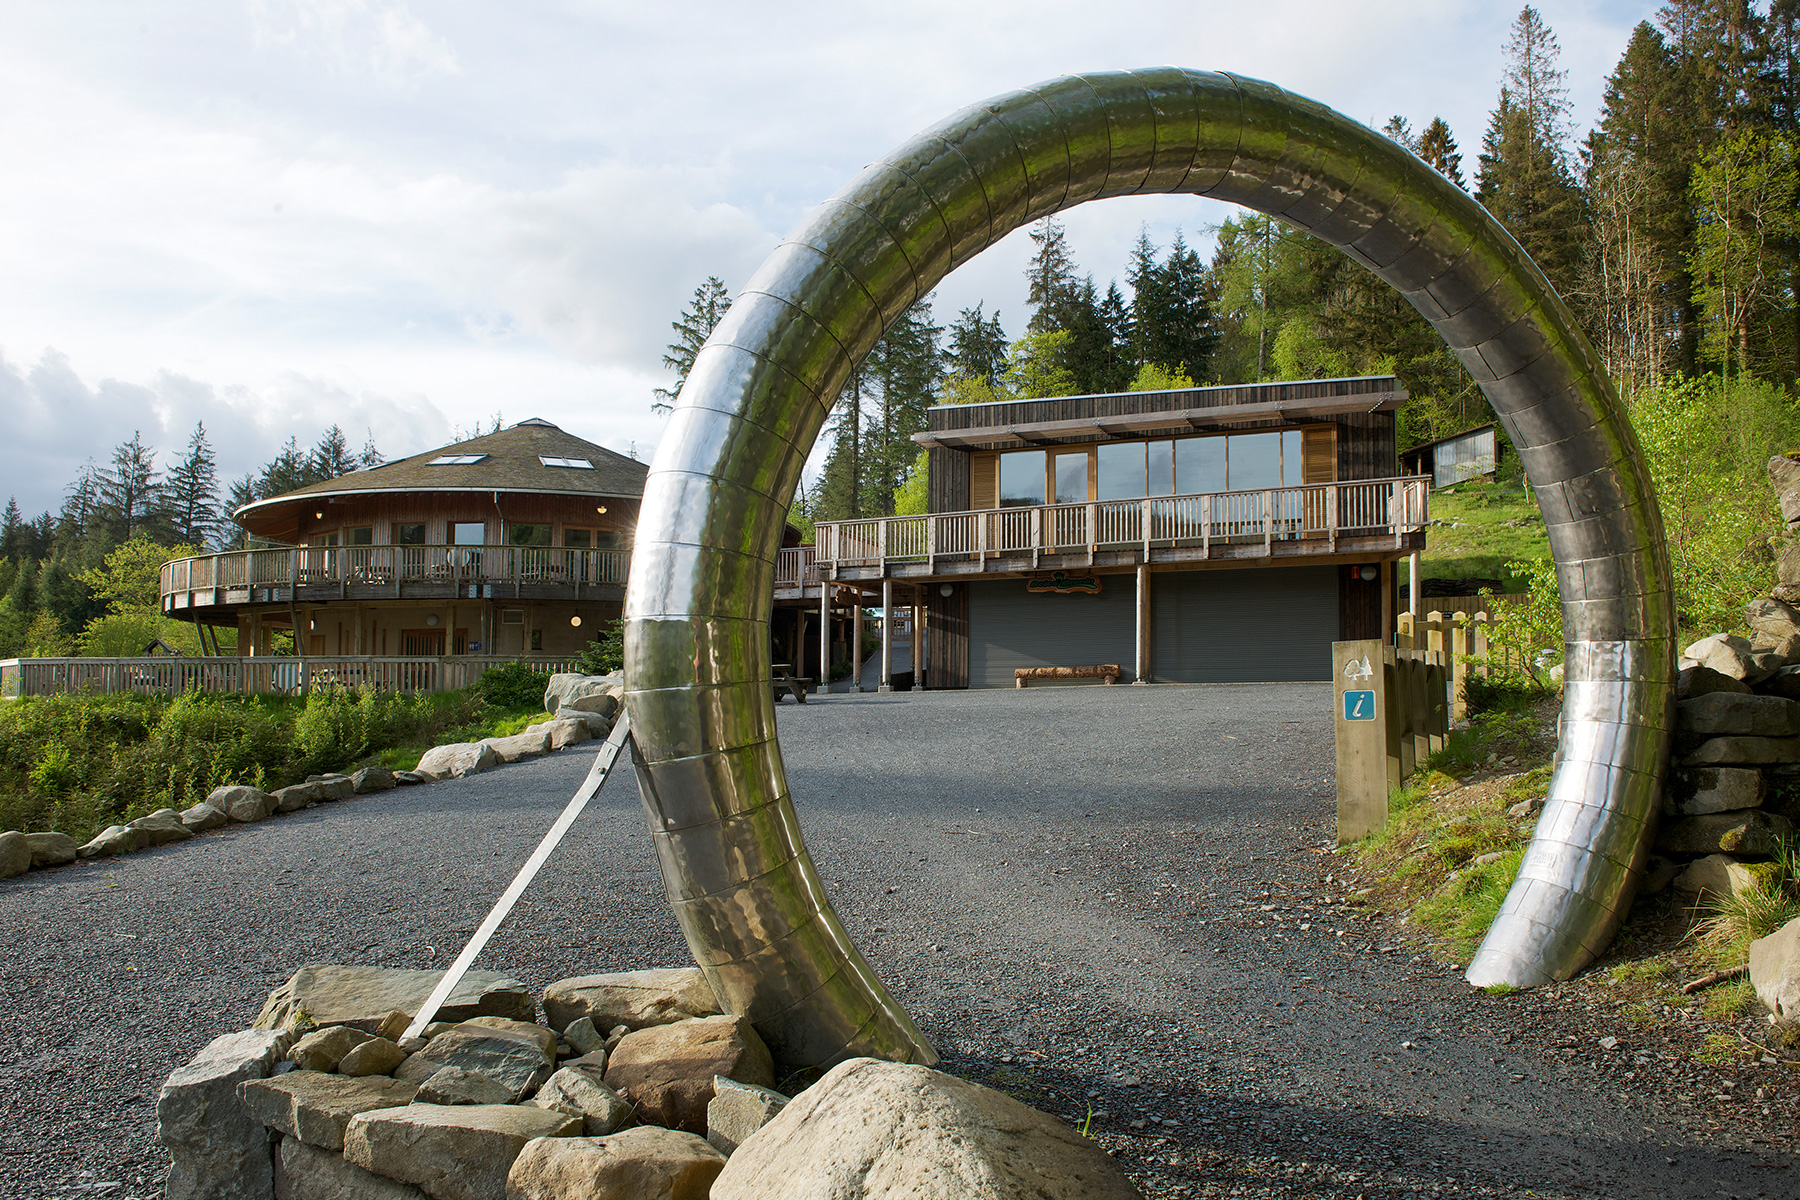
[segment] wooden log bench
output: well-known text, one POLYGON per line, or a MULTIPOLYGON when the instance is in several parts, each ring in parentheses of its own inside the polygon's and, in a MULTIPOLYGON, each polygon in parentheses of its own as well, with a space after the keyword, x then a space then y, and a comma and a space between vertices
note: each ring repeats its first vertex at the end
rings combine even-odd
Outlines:
POLYGON ((1015 669, 1015 688, 1024 689, 1030 680, 1059 679, 1100 679, 1107 685, 1117 684, 1121 674, 1118 664, 1094 664, 1090 665, 1024 668, 1015 669))

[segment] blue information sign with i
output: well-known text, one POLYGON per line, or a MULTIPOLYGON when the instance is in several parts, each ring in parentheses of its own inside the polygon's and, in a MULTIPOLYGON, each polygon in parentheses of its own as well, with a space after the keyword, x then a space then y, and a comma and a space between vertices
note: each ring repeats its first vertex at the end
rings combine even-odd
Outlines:
POLYGON ((1343 693, 1343 716, 1346 721, 1371 721, 1375 719, 1375 692, 1371 690, 1348 690, 1343 693))

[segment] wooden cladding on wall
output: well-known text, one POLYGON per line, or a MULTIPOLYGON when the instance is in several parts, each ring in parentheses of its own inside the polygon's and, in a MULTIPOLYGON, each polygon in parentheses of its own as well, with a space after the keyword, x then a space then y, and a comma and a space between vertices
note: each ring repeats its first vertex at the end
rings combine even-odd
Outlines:
POLYGON ((932 690, 967 688, 970 682, 969 665, 969 595, 967 585, 955 584, 949 597, 942 595, 940 587, 932 585, 926 589, 927 651, 926 675, 927 685, 932 690))
POLYGON ((1139 392, 1023 400, 993 404, 940 406, 927 411, 928 430, 959 430, 991 425, 1001 426, 1046 421, 1158 413, 1174 409, 1218 407, 1330 397, 1368 395, 1392 392, 1400 386, 1394 377, 1365 378, 1263 383, 1161 392, 1139 392))
POLYGON ((1330 423, 1337 428, 1337 479, 1341 481, 1356 481, 1389 478, 1398 475, 1396 428, 1393 412, 1333 416, 1330 423))
POLYGON ((1337 428, 1333 425, 1308 427, 1302 431, 1302 484, 1312 484, 1334 482, 1337 478, 1337 428))
POLYGON ((993 509, 999 507, 998 482, 999 457, 997 452, 988 451, 969 454, 969 508, 976 510, 993 509))
POLYGON ((970 511, 970 454, 966 451, 933 446, 928 452, 928 509, 932 512, 970 511))
POLYGON ((303 513, 299 521, 298 540, 316 543, 326 534, 363 526, 372 529, 372 545, 391 545, 394 526, 424 524, 426 544, 447 544, 450 526, 459 523, 483 523, 487 544, 503 545, 502 529, 520 525, 550 525, 557 528, 599 529, 618 533, 628 541, 637 521, 638 501, 605 497, 501 493, 497 499, 491 494, 451 492, 398 492, 349 497, 330 504, 319 500, 315 509, 303 513), (596 510, 603 505, 608 511, 603 514, 596 510))

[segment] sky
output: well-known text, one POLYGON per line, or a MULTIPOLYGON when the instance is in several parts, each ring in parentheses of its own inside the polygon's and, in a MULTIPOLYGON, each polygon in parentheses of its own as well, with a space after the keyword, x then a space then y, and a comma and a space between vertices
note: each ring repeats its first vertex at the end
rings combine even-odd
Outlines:
MULTIPOLYGON (((914 0, 913 4, 491 2, 371 0, 22 0, 10 5, 0 61, 0 488, 28 512, 54 509, 78 468, 139 431, 169 464, 203 420, 225 480, 258 468, 291 436, 308 446, 333 422, 392 458, 433 448, 494 419, 541 417, 610 448, 650 459, 665 424, 649 409, 673 321, 708 274, 738 289, 785 233, 871 160, 966 103, 1066 73, 1169 64, 1259 76, 1378 128, 1397 113, 1419 128, 1439 114, 1453 127, 1470 175, 1500 78, 1511 5, 1443 0, 1093 3, 914 0)), ((1232 208, 1191 197, 1129 197, 1085 205, 1064 215, 1076 261, 1105 288, 1142 228, 1162 247, 1180 230, 1197 246, 1232 208)), ((1604 78, 1653 4, 1546 0, 1537 7, 1560 40, 1578 132, 1596 119, 1604 78)), ((940 324, 981 300, 1015 336, 1024 329, 1027 235, 1020 230, 948 278, 933 298, 940 324)))

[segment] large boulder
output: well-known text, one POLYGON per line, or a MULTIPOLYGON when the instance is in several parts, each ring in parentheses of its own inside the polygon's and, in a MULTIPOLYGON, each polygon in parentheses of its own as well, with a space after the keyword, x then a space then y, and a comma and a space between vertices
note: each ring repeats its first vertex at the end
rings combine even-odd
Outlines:
POLYGON ((1708 855, 1722 853, 1745 859, 1771 859, 1780 852, 1782 839, 1792 835, 1793 825, 1784 818, 1756 809, 1681 818, 1664 824, 1656 841, 1656 848, 1666 854, 1708 855))
POLYGON ((762 1200, 779 1195, 824 1200, 907 1197, 922 1200, 960 1200, 975 1195, 987 1200, 1140 1200, 1140 1195, 1100 1146, 1055 1118, 1028 1108, 1005 1094, 920 1066, 858 1058, 839 1064, 736 1150, 711 1190, 711 1200, 762 1200))
POLYGON ((184 824, 178 811, 168 808, 163 808, 128 823, 127 827, 135 834, 140 848, 162 845, 190 839, 195 835, 184 824))
POLYGON ((1783 517, 1790 531, 1800 530, 1800 461, 1778 454, 1769 460, 1768 469, 1772 488, 1777 497, 1783 517))
POLYGON ((603 1083, 603 1071, 567 1065, 551 1075, 538 1091, 531 1104, 550 1107, 584 1118, 584 1132, 590 1136, 603 1136, 620 1128, 633 1114, 633 1107, 628 1101, 603 1083))
POLYGON ((507 1173, 526 1144, 539 1137, 573 1137, 581 1134, 581 1120, 553 1110, 517 1105, 445 1106, 415 1104, 360 1113, 352 1118, 345 1133, 344 1159, 354 1165, 383 1176, 416 1185, 436 1200, 505 1200, 507 1173))
POLYGON ((263 790, 243 785, 231 785, 214 789, 206 799, 206 803, 225 812, 232 821, 242 823, 252 823, 266 819, 276 811, 277 801, 273 795, 263 790))
POLYGON ((501 760, 492 747, 480 742, 467 742, 437 746, 425 752, 415 769, 415 773, 433 780, 459 778, 484 771, 498 765, 501 760))
MULTIPOLYGON (((553 713, 562 707, 582 709, 586 706, 575 702, 591 696, 612 696, 615 700, 623 696, 624 684, 622 671, 600 676, 589 676, 576 673, 560 673, 551 675, 544 696, 544 710, 553 713)), ((602 709, 595 707, 584 710, 600 713, 602 709)), ((603 716, 611 716, 607 711, 603 716)))
POLYGON ((1763 771, 1746 768, 1719 767, 1715 768, 1698 768, 1677 772, 1667 793, 1665 812, 1671 815, 1701 815, 1759 807, 1762 803, 1767 791, 1763 771))
POLYGON ((1681 764, 1691 766, 1800 764, 1800 737, 1775 738, 1744 736, 1718 736, 1704 741, 1681 757, 1681 764))
POLYGON ((1745 609, 1745 621, 1753 636, 1753 645, 1779 646, 1800 636, 1800 611, 1778 599, 1762 598, 1750 602, 1745 609))
POLYGON ((316 781, 308 781, 277 789, 272 794, 276 801, 275 810, 282 813, 296 811, 318 803, 324 798, 322 786, 316 781))
POLYGON ((1711 854, 1696 860, 1673 879, 1672 884, 1677 893, 1695 900, 1709 899, 1715 901, 1748 895, 1766 883, 1779 880, 1779 867, 1771 863, 1743 863, 1725 854, 1711 854))
POLYGON ((702 972, 696 968, 667 968, 574 977, 552 983, 543 994, 543 1005, 548 1023, 559 1032, 578 1019, 588 1018, 596 1030, 608 1031, 623 1024, 630 1031, 697 1017, 717 1015, 722 1011, 702 972))
POLYGON ((135 833, 124 825, 116 824, 105 828, 89 842, 78 849, 78 857, 82 859, 114 856, 135 851, 140 844, 135 833))
POLYGON ((230 818, 224 811, 202 802, 180 812, 180 819, 184 827, 196 834, 220 827, 228 823, 230 818))
MULTIPOLYGON (((378 1032, 395 1009, 414 1017, 443 976, 441 971, 326 964, 303 965, 290 979, 272 991, 256 1021, 255 1028, 291 1028, 305 1018, 317 1026, 344 1025, 372 1034, 378 1032)), ((525 985, 499 971, 468 971, 438 1010, 439 1020, 460 1022, 479 1016, 497 1016, 528 1021, 535 1013, 535 1002, 525 985)))
POLYGON ((215 1039, 187 1064, 176 1070, 162 1086, 157 1102, 158 1135, 173 1162, 163 1190, 166 1200, 273 1200, 273 1181, 267 1134, 261 1121, 242 1104, 237 1093, 240 1083, 265 1077, 286 1048, 289 1035, 273 1030, 231 1033, 215 1039))
POLYGON ((1748 959, 1750 981, 1758 997, 1774 1016, 1790 1021, 1800 1020, 1800 918, 1795 918, 1775 932, 1751 943, 1748 959))
POLYGON ((307 782, 317 787, 317 799, 322 802, 349 799, 355 793, 355 785, 352 776, 339 773, 308 776, 307 782))
POLYGON ((409 1104, 416 1093, 411 1084, 380 1076, 357 1078, 308 1070, 296 1070, 267 1078, 247 1080, 238 1086, 238 1095, 245 1108, 264 1126, 326 1150, 342 1151, 347 1124, 356 1113, 409 1104))
POLYGON ((610 731, 612 726, 610 719, 598 713, 564 707, 554 710, 554 719, 555 723, 578 722, 584 726, 591 737, 606 737, 610 731))
POLYGON ((482 744, 488 747, 505 763, 513 763, 529 757, 541 756, 550 749, 550 736, 545 730, 534 733, 527 732, 505 737, 483 739, 482 744))
POLYGON ((393 1041, 385 1037, 372 1037, 352 1049, 342 1057, 337 1067, 338 1074, 354 1077, 388 1076, 410 1056, 393 1041))
POLYGON ((1716 692, 1750 693, 1751 688, 1739 679, 1722 674, 1707 667, 1693 666, 1681 670, 1678 674, 1676 695, 1678 700, 1684 700, 1716 692))
POLYGON ((410 1185, 381 1177, 345 1161, 340 1154, 312 1146, 290 1137, 281 1140, 274 1157, 274 1175, 277 1200, 426 1200, 425 1193, 410 1185))
POLYGON ((791 1102, 788 1097, 769 1088, 743 1083, 721 1076, 714 1079, 715 1093, 707 1108, 707 1142, 728 1157, 743 1142, 769 1122, 791 1102))
POLYGON ((17 831, 0 832, 0 879, 9 878, 26 873, 33 866, 33 853, 26 835, 17 831))
POLYGON ((398 786, 393 773, 384 767, 377 765, 371 765, 356 770, 350 776, 354 794, 360 795, 392 790, 398 786))
POLYGON ((560 749, 566 746, 580 744, 588 740, 593 736, 589 722, 585 719, 560 718, 545 723, 543 729, 549 736, 552 749, 560 749))
POLYGON ((507 1088, 514 1103, 533 1095, 555 1069, 555 1035, 543 1026, 499 1018, 481 1017, 465 1022, 432 1038, 420 1052, 429 1061, 479 1074, 507 1088))
POLYGON ((1734 635, 1718 634, 1698 640, 1683 651, 1683 657, 1701 666, 1735 680, 1751 683, 1758 673, 1751 659, 1753 651, 1749 640, 1734 635))
POLYGON ((1678 732, 1702 738, 1724 735, 1780 738, 1800 735, 1800 702, 1779 696, 1735 693, 1728 691, 1715 691, 1710 693, 1679 702, 1676 711, 1676 728, 1678 732))
POLYGON ((31 856, 31 865, 35 868, 63 865, 75 861, 80 848, 73 838, 61 832, 39 832, 24 834, 31 856))
POLYGON ((704 1135, 707 1128, 706 1109, 714 1094, 714 1077, 720 1075, 746 1083, 771 1087, 774 1081, 772 1056, 748 1020, 742 1016, 722 1015, 653 1026, 627 1034, 607 1057, 605 1084, 631 1101, 637 1108, 639 1120, 704 1135))
POLYGON ((514 1099, 514 1089, 485 1075, 455 1066, 443 1066, 434 1071, 420 1083, 415 1098, 416 1102, 443 1105, 478 1105, 511 1103, 514 1099))
MULTIPOLYGON (((704 1200, 726 1163, 724 1156, 696 1135, 663 1128, 640 1127, 605 1137, 548 1138, 530 1142, 511 1165, 506 1192, 508 1200, 704 1200)), ((768 1200, 801 1193, 771 1193, 768 1200)))
POLYGON ((311 1031, 298 1039, 289 1052, 289 1057, 300 1070, 320 1072, 335 1072, 345 1055, 363 1043, 371 1040, 376 1035, 344 1025, 333 1025, 311 1031))

